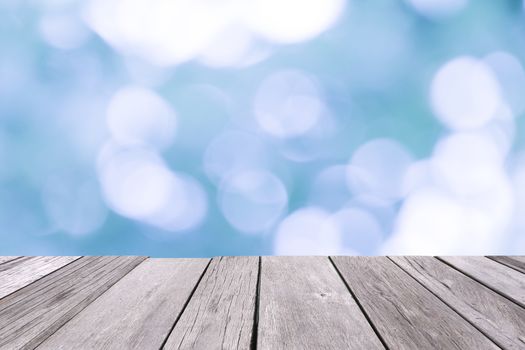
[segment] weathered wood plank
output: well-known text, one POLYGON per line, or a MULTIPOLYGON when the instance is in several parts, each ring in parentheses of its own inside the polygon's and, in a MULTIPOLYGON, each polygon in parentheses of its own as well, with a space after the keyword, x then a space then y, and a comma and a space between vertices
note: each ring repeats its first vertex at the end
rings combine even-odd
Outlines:
POLYGON ((389 348, 396 349, 496 349, 499 348, 476 329, 387 258, 383 257, 334 257, 333 260, 389 348))
POLYGON ((404 257, 398 256, 390 258, 399 266, 416 279, 444 302, 460 314, 500 346, 506 349, 525 349, 525 310, 519 306, 451 267, 432 257, 404 257))
POLYGON ((19 256, 0 256, 0 264, 1 264, 17 259, 21 257, 19 256))
POLYGON ((384 348, 342 280, 327 257, 263 257, 261 268, 260 302, 257 349, 380 349, 384 348))
POLYGON ((66 257, 28 257, 9 261, 1 265, 0 266, 0 299, 11 293, 51 273, 80 258, 79 256, 70 256, 66 257))
POLYGON ((525 308, 525 274, 519 272, 490 259, 483 257, 471 256, 467 257, 452 256, 440 257, 440 258, 457 269, 517 303, 525 308))
POLYGON ((25 264, 23 263, 27 264, 27 261, 33 260, 37 257, 20 257, 16 259, 6 259, 3 264, 0 265, 0 274, 7 273, 5 272, 11 269, 12 269, 18 265, 25 264))
POLYGON ((182 315, 175 326, 165 345, 164 349, 249 349, 252 335, 254 321, 259 259, 258 257, 222 257, 214 258, 182 315))
POLYGON ((123 278, 105 293, 87 307, 74 318, 40 345, 40 349, 159 349, 169 333, 174 323, 199 280, 210 259, 148 259, 123 278))
POLYGON ((132 269, 144 259, 139 257, 84 257, 37 281, 0 300, 0 349, 16 349, 23 348, 32 349, 72 318, 86 306, 132 269))
POLYGON ((507 266, 523 273, 525 273, 525 257, 523 256, 489 256, 488 258, 498 262, 507 266))

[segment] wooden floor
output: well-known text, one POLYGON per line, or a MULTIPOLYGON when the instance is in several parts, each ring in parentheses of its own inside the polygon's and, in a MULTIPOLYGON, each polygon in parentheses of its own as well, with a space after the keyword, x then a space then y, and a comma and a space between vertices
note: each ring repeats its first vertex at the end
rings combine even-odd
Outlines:
POLYGON ((525 257, 220 257, 212 259, 159 259, 140 257, 0 257, 0 349, 218 349, 482 349, 525 349, 525 257))

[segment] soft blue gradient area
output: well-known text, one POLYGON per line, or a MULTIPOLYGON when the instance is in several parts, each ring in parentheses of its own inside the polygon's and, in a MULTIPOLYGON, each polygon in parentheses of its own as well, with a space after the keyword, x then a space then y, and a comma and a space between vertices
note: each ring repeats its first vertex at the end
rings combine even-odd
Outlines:
MULTIPOLYGON (((243 24, 211 37, 185 57, 178 50, 201 40, 198 27, 171 26, 160 34, 141 22, 119 18, 119 9, 108 10, 110 25, 127 25, 126 38, 96 27, 85 13, 102 2, 61 0, 19 1, 0 1, 0 255, 129 255, 176 256, 327 254, 525 254, 525 164, 523 115, 525 111, 525 16, 522 1, 448 1, 464 5, 440 13, 415 6, 422 1, 354 1, 344 3, 328 23, 312 23, 300 5, 287 26, 243 24), (157 45, 168 45, 153 58, 157 45)), ((188 10, 187 18, 195 18, 195 11, 214 11, 212 16, 226 16, 207 1, 196 0, 203 8, 188 10)), ((251 2, 223 1, 220 5, 240 8, 251 2)))

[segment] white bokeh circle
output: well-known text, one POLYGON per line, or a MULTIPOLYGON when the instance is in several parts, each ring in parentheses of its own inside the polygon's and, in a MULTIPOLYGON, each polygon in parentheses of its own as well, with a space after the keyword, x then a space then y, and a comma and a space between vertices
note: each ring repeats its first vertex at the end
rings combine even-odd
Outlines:
POLYGON ((173 141, 175 134, 177 122, 175 113, 169 104, 161 97, 153 91, 144 87, 134 86, 126 86, 117 91, 112 98, 107 109, 107 124, 113 138, 121 144, 143 144, 161 149, 165 148, 170 145, 173 141))
POLYGON ((243 171, 233 175, 224 181, 220 187, 219 200, 220 209, 228 222, 239 231, 245 233, 258 233, 263 232, 273 226, 287 208, 288 198, 286 189, 282 182, 274 175, 265 171, 243 171))
POLYGON ((343 250, 343 244, 341 234, 338 227, 334 222, 329 213, 321 209, 314 207, 308 207, 298 210, 292 213, 283 220, 282 220, 277 229, 274 241, 274 254, 279 255, 321 255, 340 254, 343 250))
POLYGON ((300 71, 292 70, 287 70, 274 73, 265 79, 261 84, 256 94, 254 101, 254 113, 257 121, 262 130, 275 137, 284 138, 296 137, 305 133, 313 127, 317 123, 325 109, 318 87, 314 80, 306 74, 300 71))
POLYGON ((445 125, 454 130, 463 130, 481 127, 493 118, 503 102, 501 97, 499 84, 496 77, 489 66, 482 61, 468 56, 460 56, 448 62, 438 70, 431 84, 430 95, 431 105, 435 114, 445 125))

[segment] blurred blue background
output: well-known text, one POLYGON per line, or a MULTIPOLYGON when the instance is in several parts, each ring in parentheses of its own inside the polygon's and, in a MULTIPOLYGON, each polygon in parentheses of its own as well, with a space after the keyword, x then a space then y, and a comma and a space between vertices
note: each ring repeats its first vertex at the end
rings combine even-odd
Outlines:
POLYGON ((29 255, 124 254, 162 256, 365 254, 525 254, 525 154, 524 150, 525 74, 525 11, 522 1, 410 0, 345 1, 341 0, 4 0, 0 2, 0 255, 29 255))

